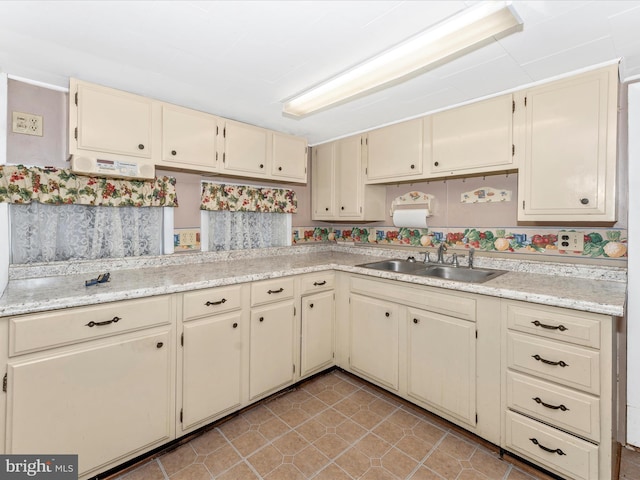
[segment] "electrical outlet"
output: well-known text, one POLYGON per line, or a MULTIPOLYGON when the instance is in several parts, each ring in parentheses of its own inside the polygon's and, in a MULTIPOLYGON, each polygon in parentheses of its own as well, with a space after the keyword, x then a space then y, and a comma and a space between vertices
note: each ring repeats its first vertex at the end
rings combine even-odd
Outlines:
POLYGON ((583 232, 567 231, 560 231, 558 237, 558 248, 561 250, 565 250, 577 252, 580 252, 584 250, 584 236, 583 232))
POLYGON ((12 112, 12 131, 15 133, 38 136, 43 136, 43 117, 39 115, 17 112, 12 112))
POLYGON ((183 250, 187 249, 191 250, 200 248, 200 233, 199 229, 174 229, 174 245, 175 249, 179 250, 183 250))

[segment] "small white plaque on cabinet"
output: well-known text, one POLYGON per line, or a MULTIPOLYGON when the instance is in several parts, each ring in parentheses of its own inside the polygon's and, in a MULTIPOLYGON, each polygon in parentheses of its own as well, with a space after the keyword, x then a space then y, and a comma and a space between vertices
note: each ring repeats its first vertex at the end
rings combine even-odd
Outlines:
POLYGON ((498 202, 511 201, 512 192, 508 190, 502 190, 489 187, 483 187, 467 192, 461 193, 461 203, 479 203, 498 202))

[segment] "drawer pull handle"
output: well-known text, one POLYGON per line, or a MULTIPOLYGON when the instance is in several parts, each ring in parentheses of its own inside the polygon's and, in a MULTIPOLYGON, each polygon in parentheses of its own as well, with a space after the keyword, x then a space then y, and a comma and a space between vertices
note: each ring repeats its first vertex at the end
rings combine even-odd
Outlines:
POLYGON ((562 404, 561 404, 557 406, 545 403, 538 397, 534 397, 533 400, 537 403, 544 406, 544 407, 556 410, 558 409, 564 412, 565 411, 570 411, 567 407, 562 404))
POLYGON ((316 286, 322 286, 326 284, 328 282, 324 281, 320 281, 322 282, 314 282, 313 285, 316 286))
POLYGON ((90 321, 90 322, 85 325, 89 327, 99 326, 103 326, 108 325, 114 323, 116 323, 122 319, 122 318, 115 316, 113 319, 105 321, 99 322, 90 321))
POLYGON ((566 455, 560 448, 552 449, 549 448, 544 446, 545 445, 540 444, 536 438, 530 438, 529 440, 535 445, 536 445, 540 448, 550 453, 556 453, 561 456, 566 455))
POLYGON ((276 290, 268 290, 268 292, 266 293, 271 294, 280 293, 284 291, 284 289, 282 286, 280 289, 276 290))
POLYGON ((413 322, 414 324, 418 324, 419 323, 419 319, 415 318, 414 317, 413 322))
POLYGON ((531 357, 535 359, 535 360, 540 361, 544 363, 549 365, 565 367, 569 366, 570 365, 561 360, 556 362, 554 361, 547 360, 543 358, 536 354, 531 357))
POLYGON ((259 322, 263 322, 264 321, 264 317, 260 317, 259 320, 259 322))
POLYGON ((238 327, 238 323, 233 323, 232 328, 234 328, 234 329, 238 327))
POLYGON ((569 329, 568 328, 561 324, 557 326, 555 326, 543 324, 537 320, 530 322, 532 323, 536 326, 539 327, 552 330, 558 330, 562 332, 566 331, 569 329))
POLYGON ((156 345, 157 348, 159 349, 163 347, 163 342, 158 342, 156 345))
POLYGON ((312 304, 311 302, 309 305, 310 308, 313 308, 314 306, 313 302, 312 304))
POLYGON ((218 305, 220 305, 226 302, 226 299, 224 298, 219 301, 213 302, 208 301, 204 304, 207 306, 218 305))
POLYGON ((389 312, 385 312, 385 317, 390 317, 390 313, 389 312))

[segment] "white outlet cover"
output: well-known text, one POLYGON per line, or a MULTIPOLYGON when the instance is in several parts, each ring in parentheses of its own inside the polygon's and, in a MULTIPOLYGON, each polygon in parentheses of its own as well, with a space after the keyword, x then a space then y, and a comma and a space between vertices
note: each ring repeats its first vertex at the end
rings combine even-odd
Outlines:
POLYGON ((37 136, 43 136, 43 116, 13 111, 12 114, 12 131, 16 133, 37 136))

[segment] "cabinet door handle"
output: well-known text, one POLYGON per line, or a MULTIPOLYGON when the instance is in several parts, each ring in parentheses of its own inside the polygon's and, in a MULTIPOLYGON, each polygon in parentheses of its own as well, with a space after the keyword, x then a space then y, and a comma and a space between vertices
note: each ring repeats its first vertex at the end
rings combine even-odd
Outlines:
POLYGON ((278 171, 282 171, 282 167, 280 167, 282 166, 278 167, 278 171))
POLYGON ((139 150, 144 150, 145 146, 143 144, 139 144, 138 147, 139 150))
POLYGON ((557 410, 566 411, 570 411, 567 407, 562 404, 561 404, 557 406, 545 403, 539 397, 535 397, 533 398, 532 398, 535 402, 547 408, 557 410))
POLYGON ((110 320, 99 322, 90 321, 90 322, 85 325, 89 327, 99 326, 103 326, 108 325, 114 323, 116 323, 122 319, 123 318, 119 317, 115 316, 110 320))
POLYGON ((389 312, 385 312, 385 317, 390 317, 390 313, 389 312))
POLYGON ((162 343, 164 342, 158 342, 156 345, 156 346, 158 349, 162 348, 164 344, 162 343))
POLYGON ((227 299, 223 298, 219 301, 214 302, 208 301, 205 304, 205 306, 219 305, 222 304, 226 302, 226 300, 227 299))
POLYGON ((589 203, 589 199, 587 198, 581 198, 580 201, 581 204, 584 205, 588 205, 589 203))
POLYGON ((284 289, 282 286, 280 289, 276 290, 268 290, 267 294, 273 294, 280 293, 284 291, 284 289))
POLYGON ((550 453, 556 453, 561 456, 566 455, 560 448, 552 449, 549 448, 544 446, 545 445, 540 444, 536 438, 530 438, 529 440, 540 448, 550 453))
POLYGON ((415 169, 415 165, 413 164, 411 164, 410 167, 411 169, 415 169))
POLYGON ((530 322, 533 324, 538 327, 545 328, 545 329, 558 330, 562 332, 563 332, 569 329, 568 328, 561 324, 557 326, 555 326, 543 324, 537 320, 530 322))
POLYGON ((439 162, 435 161, 437 162, 434 162, 434 166, 437 166, 435 167, 439 166, 439 162))
POLYGON ((260 317, 259 320, 259 322, 263 322, 264 321, 264 317, 260 317))
POLYGON ((264 168, 264 165, 263 164, 259 164, 259 168, 262 169, 264 168))
POLYGON ((414 324, 419 324, 420 320, 416 318, 414 318, 413 321, 414 324))
POLYGON ((238 323, 236 323, 234 322, 232 326, 233 329, 234 327, 234 329, 238 327, 238 323))
POLYGON ((313 308, 314 306, 313 302, 312 304, 311 302, 309 305, 309 308, 313 308))
POLYGON ((326 284, 328 282, 324 281, 320 281, 322 282, 314 282, 313 285, 316 286, 322 286, 326 284))
POLYGON ((176 150, 172 150, 171 153, 172 156, 176 156, 177 154, 176 150))
POLYGON ((562 361, 555 361, 547 360, 543 358, 536 354, 531 357, 535 359, 535 360, 540 361, 544 363, 549 365, 565 367, 569 366, 569 364, 568 364, 561 360, 562 361))

